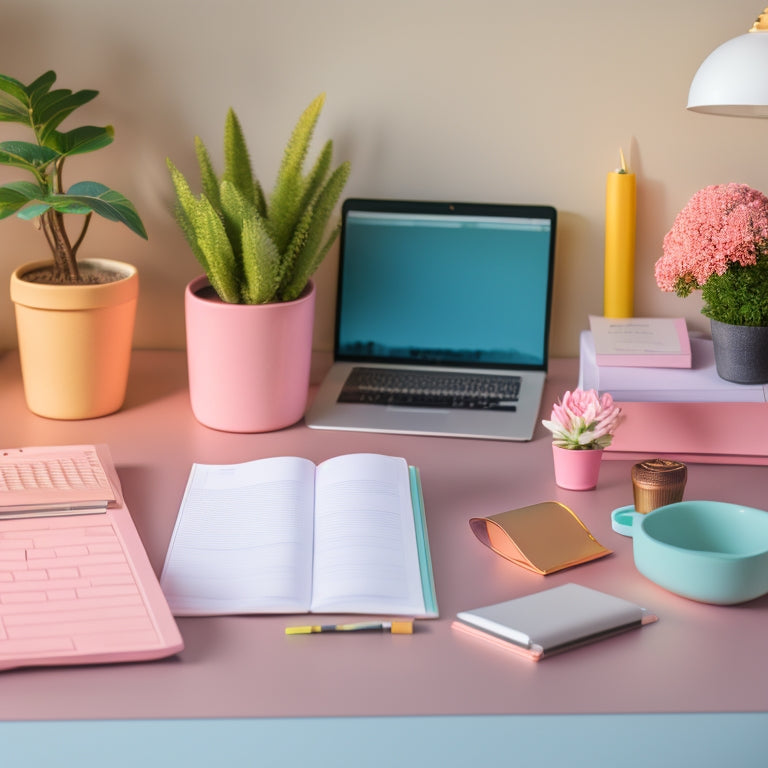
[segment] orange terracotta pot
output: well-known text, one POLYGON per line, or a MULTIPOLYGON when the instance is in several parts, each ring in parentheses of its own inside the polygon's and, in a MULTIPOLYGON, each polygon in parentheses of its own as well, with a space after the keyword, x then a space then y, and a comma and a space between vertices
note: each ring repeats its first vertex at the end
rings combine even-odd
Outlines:
POLYGON ((21 275, 48 262, 36 262, 19 267, 11 277, 10 290, 15 309, 19 350, 26 401, 31 412, 50 418, 71 420, 99 417, 119 410, 125 399, 138 294, 138 273, 134 266, 118 261, 92 259, 82 262, 119 270, 126 277, 108 284, 67 286, 39 284, 22 280, 21 275))
POLYGON ((308 397, 314 320, 315 288, 311 280, 301 297, 293 301, 254 305, 229 304, 222 301, 211 290, 206 277, 199 277, 187 286, 185 294, 187 353, 191 406, 196 419, 206 426, 225 431, 248 433, 275 431, 294 424, 303 417, 308 397))

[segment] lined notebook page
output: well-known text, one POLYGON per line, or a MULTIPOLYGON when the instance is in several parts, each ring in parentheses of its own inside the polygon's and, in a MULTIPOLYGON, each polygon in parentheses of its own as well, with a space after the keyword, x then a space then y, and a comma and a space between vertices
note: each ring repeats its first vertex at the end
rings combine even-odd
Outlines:
POLYGON ((354 612, 423 614, 425 610, 419 565, 407 462, 402 458, 365 454, 333 458, 319 465, 317 472, 315 522, 315 560, 312 610, 319 612, 354 612))
POLYGON ((201 615, 221 613, 306 612, 311 602, 312 522, 315 465, 306 459, 274 458, 234 465, 193 465, 169 548, 160 583, 175 615, 201 615))

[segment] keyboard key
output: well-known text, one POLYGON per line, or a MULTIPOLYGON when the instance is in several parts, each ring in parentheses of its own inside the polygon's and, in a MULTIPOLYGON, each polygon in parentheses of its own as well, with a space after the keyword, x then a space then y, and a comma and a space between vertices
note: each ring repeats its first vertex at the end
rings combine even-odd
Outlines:
POLYGON ((115 531, 108 520, 87 516, 73 518, 5 520, 0 528, 0 657, 11 657, 17 654, 31 657, 56 652, 79 652, 94 653, 157 641, 157 632, 115 531))
POLYGON ((354 367, 339 396, 339 402, 443 408, 485 409, 515 411, 519 397, 520 377, 499 375, 437 371, 413 371, 394 369, 354 367))

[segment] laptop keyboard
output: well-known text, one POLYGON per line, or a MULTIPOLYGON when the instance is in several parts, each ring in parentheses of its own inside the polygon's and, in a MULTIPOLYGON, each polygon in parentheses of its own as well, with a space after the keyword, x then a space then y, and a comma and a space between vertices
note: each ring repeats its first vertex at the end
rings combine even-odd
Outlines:
POLYGON ((338 398, 338 402, 426 407, 515 411, 519 395, 521 379, 517 376, 437 371, 415 371, 394 369, 355 367, 351 372, 338 398))
POLYGON ((118 650, 138 643, 150 645, 158 640, 158 634, 118 535, 107 516, 98 514, 67 517, 3 520, 0 529, 0 659, 11 659, 16 656, 33 657, 37 654, 118 650))

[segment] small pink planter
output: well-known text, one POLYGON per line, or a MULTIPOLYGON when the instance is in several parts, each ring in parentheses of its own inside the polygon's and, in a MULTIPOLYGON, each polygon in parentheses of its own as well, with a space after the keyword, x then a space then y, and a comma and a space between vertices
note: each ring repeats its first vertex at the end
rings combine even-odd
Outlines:
POLYGON ((207 278, 203 276, 192 281, 185 290, 185 307, 190 398, 194 416, 204 425, 224 431, 248 433, 273 431, 292 425, 302 418, 307 402, 311 361, 315 298, 315 286, 312 281, 296 301, 258 305, 236 305, 223 302, 213 293, 206 293, 207 278))
POLYGON ((570 490, 590 490, 596 487, 598 480, 603 451, 599 449, 593 450, 575 450, 562 448, 553 444, 553 453, 555 480, 556 484, 562 488, 570 490))

